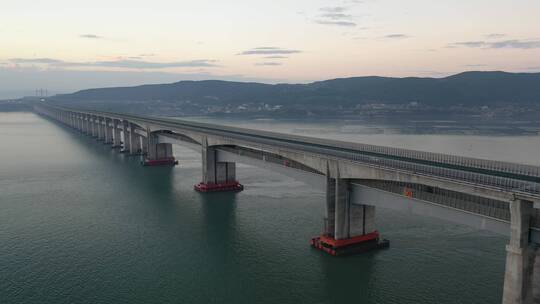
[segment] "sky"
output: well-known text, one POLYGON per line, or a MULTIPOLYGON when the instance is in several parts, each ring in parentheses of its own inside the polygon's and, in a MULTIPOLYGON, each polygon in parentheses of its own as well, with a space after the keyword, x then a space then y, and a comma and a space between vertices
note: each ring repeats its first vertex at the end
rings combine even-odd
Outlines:
POLYGON ((540 72, 540 0, 319 0, 271 1, 245 0, 210 1, 164 0, 145 1, 131 0, 96 0, 90 1, 68 0, 0 0, 0 99, 34 94, 36 88, 47 89, 50 94, 95 87, 124 86, 185 80, 218 79, 240 81, 278 82, 301 83, 334 78, 372 75, 402 77, 441 77, 469 70, 502 70, 512 72, 540 72))

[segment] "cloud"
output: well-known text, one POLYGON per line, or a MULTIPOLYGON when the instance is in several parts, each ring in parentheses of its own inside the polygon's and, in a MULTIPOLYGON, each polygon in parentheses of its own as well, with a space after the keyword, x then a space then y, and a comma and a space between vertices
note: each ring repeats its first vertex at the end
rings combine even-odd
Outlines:
POLYGON ((465 65, 465 67, 486 67, 489 65, 485 64, 469 64, 465 65))
POLYGON ((387 35, 386 35, 382 38, 391 39, 399 39, 410 38, 410 36, 409 35, 401 34, 389 34, 387 35))
POLYGON ((320 8, 320 11, 331 13, 341 13, 346 11, 348 9, 345 7, 339 6, 336 6, 332 7, 324 7, 320 8))
POLYGON ((168 62, 154 62, 139 60, 135 60, 123 59, 107 61, 81 62, 73 62, 60 60, 49 58, 13 58, 8 60, 9 62, 17 64, 40 64, 47 65, 51 67, 102 67, 115 68, 138 69, 157 69, 179 67, 216 67, 215 61, 206 59, 186 61, 168 62))
POLYGON ((315 23, 325 25, 330 25, 343 26, 352 27, 356 26, 356 23, 349 21, 341 21, 323 20, 316 20, 315 23))
POLYGON ((204 59, 202 60, 183 61, 175 62, 153 62, 138 60, 125 60, 105 61, 101 61, 88 63, 86 64, 92 66, 109 67, 127 68, 140 69, 155 69, 177 67, 215 67, 214 60, 208 60, 204 59))
POLYGON ((481 47, 485 46, 486 42, 482 41, 469 41, 465 42, 457 42, 450 45, 451 46, 462 46, 474 48, 481 47))
POLYGON ((255 63, 256 66, 278 66, 282 65, 282 63, 276 62, 261 62, 259 63, 255 63))
POLYGON ((485 35, 486 38, 490 39, 494 39, 501 38, 506 36, 505 34, 497 33, 493 33, 491 34, 485 35))
POLYGON ((354 27, 358 24, 352 21, 354 15, 344 13, 349 9, 341 6, 335 6, 333 7, 324 7, 319 9, 323 14, 318 15, 314 22, 318 24, 325 25, 337 26, 350 27, 354 27))
POLYGON ((274 55, 272 56, 266 56, 262 58, 271 59, 286 59, 290 57, 278 55, 274 55))
POLYGON ((290 49, 285 49, 277 47, 258 47, 238 53, 237 55, 277 55, 290 54, 301 53, 301 51, 300 50, 290 49))
POLYGON ((540 48, 540 40, 532 40, 528 41, 518 40, 506 40, 504 41, 493 42, 489 44, 490 49, 491 48, 508 48, 527 49, 540 48))
POLYGON ((515 39, 513 40, 491 41, 474 41, 458 42, 450 44, 449 47, 457 47, 457 46, 473 48, 492 49, 533 49, 540 48, 540 40, 519 40, 515 39))
POLYGON ((64 62, 65 61, 48 58, 14 58, 7 60, 12 63, 23 64, 51 64, 53 65, 66 63, 64 62))
POLYGON ((104 37, 93 34, 83 34, 78 36, 81 38, 92 39, 103 39, 104 37))
POLYGON ((334 20, 349 19, 353 16, 352 15, 340 13, 326 13, 319 16, 325 18, 326 18, 334 20))

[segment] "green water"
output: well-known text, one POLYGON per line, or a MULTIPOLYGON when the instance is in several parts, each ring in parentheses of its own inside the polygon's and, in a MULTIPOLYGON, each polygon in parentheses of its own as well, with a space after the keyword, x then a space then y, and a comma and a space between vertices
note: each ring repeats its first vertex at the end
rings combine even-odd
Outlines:
POLYGON ((321 232, 324 207, 324 194, 299 182, 262 169, 238 165, 237 175, 247 190, 238 194, 198 194, 191 187, 201 179, 200 153, 175 146, 175 153, 180 162, 176 168, 149 168, 140 166, 138 158, 125 156, 96 141, 30 113, 0 113, 0 303, 297 303, 499 303, 502 291, 506 239, 495 235, 433 219, 377 209, 378 228, 391 242, 391 249, 345 258, 334 258, 310 248, 307 240, 321 232))

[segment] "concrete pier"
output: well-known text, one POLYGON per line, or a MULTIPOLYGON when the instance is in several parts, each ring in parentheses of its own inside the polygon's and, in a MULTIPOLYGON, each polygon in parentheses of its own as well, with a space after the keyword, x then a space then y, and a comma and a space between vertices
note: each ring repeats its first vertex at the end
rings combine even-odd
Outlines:
POLYGON ((368 234, 376 231, 375 226, 375 206, 351 204, 350 199, 350 182, 346 179, 341 179, 327 178, 327 183, 325 233, 338 240, 348 239, 368 234))
POLYGON ((148 153, 148 137, 141 136, 141 152, 143 155, 147 155, 148 153))
POLYGON ((236 191, 240 191, 243 190, 243 186, 236 180, 236 163, 232 162, 219 162, 217 158, 217 152, 215 147, 209 146, 207 140, 204 140, 202 144, 202 182, 196 185, 195 186, 195 190, 202 192, 236 191))
POLYGON ((113 128, 111 125, 111 119, 107 118, 104 119, 105 127, 105 136, 104 143, 107 144, 113 144, 113 128))
POLYGON ((120 149, 122 148, 121 131, 120 127, 121 127, 120 121, 116 119, 114 119, 112 120, 113 130, 113 146, 111 147, 120 149))
POLYGON ((104 141, 105 139, 105 127, 104 122, 102 117, 98 117, 97 120, 98 140, 100 141, 104 141))
POLYGON ((76 117, 76 127, 79 131, 83 132, 83 126, 82 121, 83 123, 81 116, 77 114, 76 117))
POLYGON ((511 224, 510 225, 510 241, 506 248, 507 253, 503 295, 503 304, 540 304, 540 262, 538 245, 530 243, 530 224, 533 208, 533 202, 524 200, 516 199, 510 203, 511 224))
POLYGON ((92 116, 91 119, 92 133, 92 137, 97 137, 98 135, 98 129, 97 120, 96 116, 92 116))
POLYGON ((123 146, 121 152, 126 153, 130 153, 131 149, 131 144, 130 125, 128 121, 122 121, 122 126, 123 126, 122 130, 123 136, 123 146))
POLYGON ((326 212, 324 222, 324 229, 322 235, 311 239, 310 244, 315 248, 319 249, 332 255, 344 255, 353 254, 379 248, 385 248, 389 246, 389 241, 379 239, 379 233, 376 229, 375 220, 375 206, 364 204, 352 203, 352 185, 350 179, 340 177, 340 167, 334 162, 328 160, 326 174, 326 212))
POLYGON ((89 116, 85 114, 86 115, 83 115, 84 133, 88 135, 91 135, 91 130, 89 116))
POLYGON ((142 148, 143 153, 146 155, 142 165, 148 166, 177 165, 177 162, 174 157, 171 143, 160 143, 157 135, 147 130, 147 136, 140 139, 141 143, 145 144, 142 148))
POLYGON ((129 143, 129 154, 134 155, 138 154, 139 145, 138 142, 138 136, 135 132, 135 127, 132 125, 134 124, 129 123, 128 125, 129 131, 128 130, 129 143))

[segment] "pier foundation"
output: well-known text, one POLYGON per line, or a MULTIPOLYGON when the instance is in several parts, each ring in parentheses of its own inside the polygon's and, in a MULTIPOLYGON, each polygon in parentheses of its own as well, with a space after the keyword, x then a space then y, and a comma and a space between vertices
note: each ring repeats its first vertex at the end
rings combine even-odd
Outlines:
POLYGON ((143 144, 142 148, 143 154, 146 150, 146 155, 144 161, 141 163, 146 166, 173 166, 179 163, 177 162, 174 157, 171 143, 159 143, 159 139, 157 135, 147 130, 147 137, 142 137, 141 142, 146 144, 146 149, 143 144))
POLYGON ((351 188, 349 179, 336 178, 332 178, 327 175, 326 198, 326 214, 324 222, 324 230, 321 236, 313 238, 310 243, 314 247, 335 256, 353 254, 375 249, 388 247, 390 243, 386 240, 381 240, 375 224, 375 206, 366 205, 352 204, 351 199, 351 188))
POLYGON ((209 146, 205 139, 202 144, 202 182, 194 186, 194 190, 201 192, 238 192, 243 190, 243 186, 236 179, 236 163, 232 162, 219 162, 217 158, 217 152, 215 147, 209 146))

